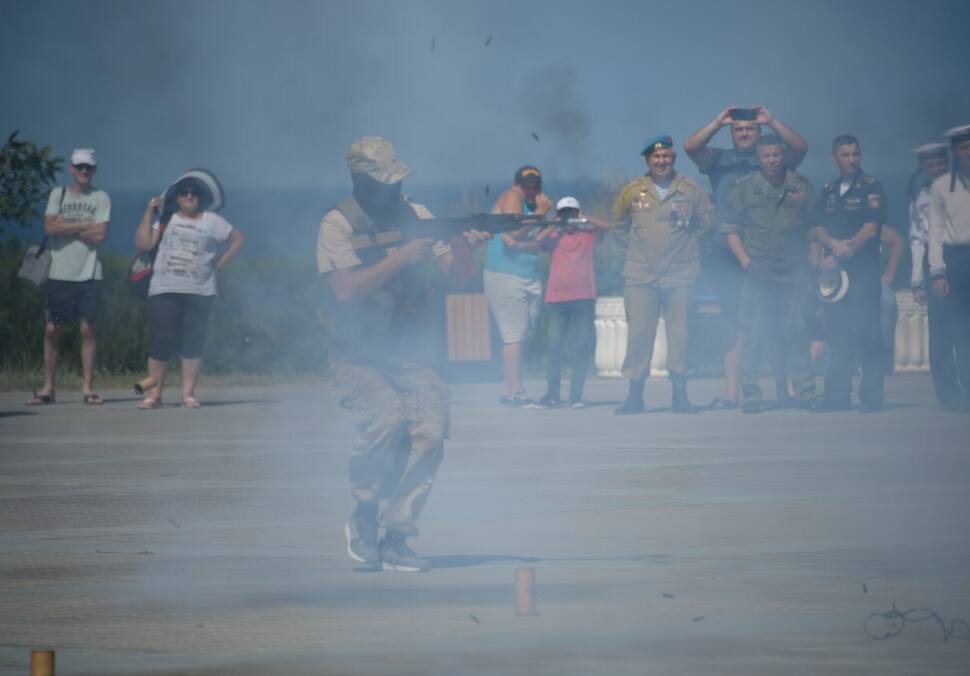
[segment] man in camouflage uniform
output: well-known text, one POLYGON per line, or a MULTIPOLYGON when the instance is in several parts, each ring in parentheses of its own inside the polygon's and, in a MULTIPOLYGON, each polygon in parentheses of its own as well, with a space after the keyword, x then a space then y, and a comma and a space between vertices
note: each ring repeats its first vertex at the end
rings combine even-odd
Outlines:
MULTIPOLYGON (((341 407, 349 413, 359 433, 359 441, 350 454, 350 480, 356 507, 345 528, 348 555, 354 560, 388 569, 412 572, 427 570, 430 565, 407 545, 406 538, 418 535, 416 522, 427 499, 443 455, 443 441, 449 429, 448 393, 436 370, 434 302, 435 276, 458 277, 455 256, 468 250, 460 236, 450 246, 429 238, 413 239, 394 249, 377 246, 354 249, 359 237, 433 217, 425 207, 402 196, 400 183, 410 170, 398 160, 392 144, 382 137, 370 136, 355 140, 346 155, 354 192, 325 215, 320 226, 316 258, 323 285, 322 317, 330 335, 330 364, 335 395, 341 407)), ((473 231, 465 234, 468 241, 477 242, 485 236, 473 231)))
POLYGON ((672 410, 679 413, 696 413, 687 396, 685 372, 687 341, 687 320, 693 293, 693 284, 700 271, 698 240, 703 232, 713 227, 713 207, 707 195, 696 182, 674 170, 675 154, 671 137, 665 135, 649 139, 642 152, 650 171, 626 186, 614 203, 612 213, 613 223, 624 223, 629 229, 628 251, 624 271, 625 283, 624 300, 629 330, 623 373, 630 380, 627 400, 614 411, 618 415, 641 413, 645 410, 643 395, 645 380, 649 375, 659 317, 662 311, 665 321, 668 346, 667 368, 673 391, 672 410))
MULTIPOLYGON (((763 410, 761 389, 758 383, 762 362, 762 339, 767 338, 774 349, 787 351, 788 366, 795 388, 798 406, 812 408, 815 391, 804 312, 806 295, 810 293, 809 236, 814 208, 812 188, 808 181, 784 166, 784 142, 777 136, 767 135, 759 138, 757 148, 760 171, 740 178, 726 199, 720 229, 730 250, 735 254, 744 272, 741 295, 739 326, 742 338, 742 409, 744 413, 757 413, 763 410)), ((787 402, 787 382, 776 374, 776 395, 780 402, 787 402)))

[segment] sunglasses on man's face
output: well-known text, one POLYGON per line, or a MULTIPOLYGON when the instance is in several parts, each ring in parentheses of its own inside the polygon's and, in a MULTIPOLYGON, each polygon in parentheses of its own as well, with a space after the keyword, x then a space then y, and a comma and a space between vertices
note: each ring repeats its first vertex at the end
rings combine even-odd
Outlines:
POLYGON ((85 171, 88 172, 93 172, 95 168, 93 165, 85 164, 77 164, 73 165, 76 171, 81 172, 85 171))
POLYGON ((199 192, 192 188, 185 188, 178 191, 177 194, 178 197, 199 197, 199 192))

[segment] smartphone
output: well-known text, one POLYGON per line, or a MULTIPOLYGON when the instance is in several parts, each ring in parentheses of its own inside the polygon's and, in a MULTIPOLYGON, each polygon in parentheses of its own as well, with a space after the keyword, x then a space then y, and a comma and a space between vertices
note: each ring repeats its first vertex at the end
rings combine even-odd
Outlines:
POLYGON ((730 118, 735 121, 753 121, 757 118, 758 110, 750 108, 732 108, 729 112, 730 118))

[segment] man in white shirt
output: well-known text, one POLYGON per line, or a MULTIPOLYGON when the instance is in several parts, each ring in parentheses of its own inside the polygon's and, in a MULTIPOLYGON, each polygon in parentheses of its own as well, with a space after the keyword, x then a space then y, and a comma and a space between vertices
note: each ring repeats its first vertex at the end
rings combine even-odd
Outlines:
POLYGON ((52 404, 55 400, 55 376, 59 353, 59 342, 63 326, 79 320, 82 341, 83 399, 86 405, 100 405, 103 401, 93 390, 93 378, 96 354, 95 326, 100 306, 102 270, 96 247, 106 238, 111 206, 108 194, 93 187, 92 180, 97 170, 95 150, 87 148, 73 150, 69 169, 74 179, 70 187, 55 187, 51 192, 45 214, 44 228, 51 252, 51 268, 45 288, 47 307, 44 343, 44 385, 27 404, 31 406, 52 404))
MULTIPOLYGON (((950 139, 953 161, 952 171, 935 179, 931 187, 928 236, 928 250, 930 274, 934 296, 947 298, 945 314, 952 333, 959 378, 965 389, 970 383, 970 124, 949 130, 946 134, 950 139)), ((961 408, 966 411, 968 407, 965 398, 961 408)))
POLYGON ((961 410, 967 401, 958 379, 950 324, 946 321, 948 297, 936 295, 927 291, 925 283, 926 254, 932 194, 930 188, 933 181, 939 177, 949 173, 949 143, 927 143, 915 149, 919 165, 910 182, 908 193, 910 200, 910 223, 909 238, 912 261, 911 286, 914 298, 919 304, 927 306, 929 337, 929 358, 932 377, 937 398, 946 409, 961 410))

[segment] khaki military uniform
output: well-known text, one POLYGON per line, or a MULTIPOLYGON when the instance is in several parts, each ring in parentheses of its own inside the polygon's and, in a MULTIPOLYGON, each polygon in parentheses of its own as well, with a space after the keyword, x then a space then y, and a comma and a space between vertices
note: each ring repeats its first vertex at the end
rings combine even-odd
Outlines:
POLYGON ((662 311, 665 320, 668 346, 667 370, 672 374, 682 375, 685 370, 687 342, 687 318, 693 294, 693 284, 700 271, 699 237, 713 227, 713 206, 705 191, 691 179, 677 172, 674 177, 665 198, 661 198, 656 186, 649 175, 639 177, 626 186, 614 203, 612 214, 614 222, 630 222, 627 257, 624 269, 625 284, 624 299, 629 335, 622 373, 630 379, 641 379, 649 376, 658 322, 662 311))
MULTIPOLYGON (((727 197, 720 226, 722 235, 734 233, 739 235, 751 260, 742 285, 739 319, 739 326, 742 338, 742 398, 745 403, 761 401, 762 393, 758 384, 763 358, 762 340, 768 340, 775 363, 787 362, 787 368, 775 369, 775 374, 789 372, 800 400, 808 400, 814 397, 815 387, 810 357, 806 315, 809 294, 813 294, 809 273, 809 233, 813 226, 815 203, 811 184, 795 172, 787 171, 783 183, 776 187, 768 183, 759 171, 740 179, 727 197)), ((787 382, 779 378, 776 384, 777 398, 787 398, 787 382)))
MULTIPOLYGON (((433 287, 422 270, 410 266, 372 294, 357 302, 341 303, 333 297, 328 280, 324 279, 322 316, 331 336, 330 367, 336 401, 351 417, 358 431, 358 442, 350 453, 350 481, 356 501, 378 515, 380 526, 408 535, 417 535, 416 522, 427 499, 443 455, 443 442, 449 432, 448 391, 437 371, 432 347, 434 322, 429 312, 433 287)), ((320 227, 317 248, 318 271, 324 276, 340 269, 377 264, 389 251, 378 246, 355 252, 350 242, 354 236, 382 228, 371 222, 350 197, 325 215, 320 227)), ((418 203, 402 202, 401 218, 432 218, 431 213, 418 203)), ((436 258, 448 253, 450 248, 438 242, 432 250, 436 258)))

